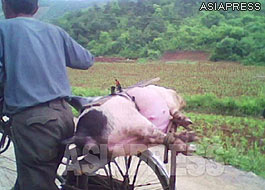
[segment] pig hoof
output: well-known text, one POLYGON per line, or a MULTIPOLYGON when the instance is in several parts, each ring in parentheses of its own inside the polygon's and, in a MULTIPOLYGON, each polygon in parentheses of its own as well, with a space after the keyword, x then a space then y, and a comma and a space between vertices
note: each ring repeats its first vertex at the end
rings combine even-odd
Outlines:
POLYGON ((190 144, 188 148, 188 151, 191 152, 195 152, 196 150, 196 145, 194 144, 190 144))

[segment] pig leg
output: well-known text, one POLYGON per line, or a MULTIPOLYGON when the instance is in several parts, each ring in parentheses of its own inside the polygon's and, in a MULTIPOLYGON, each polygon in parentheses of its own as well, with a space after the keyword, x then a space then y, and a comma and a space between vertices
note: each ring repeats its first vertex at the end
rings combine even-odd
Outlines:
POLYGON ((131 116, 128 118, 126 119, 130 120, 130 125, 123 128, 122 133, 123 136, 129 137, 137 139, 137 142, 142 142, 142 143, 147 145, 152 144, 163 144, 163 142, 166 136, 166 134, 161 131, 155 126, 147 119, 136 110, 133 110, 131 116))
POLYGON ((161 131, 157 129, 150 123, 151 124, 143 127, 135 128, 134 130, 130 130, 130 135, 135 136, 140 140, 143 140, 144 143, 148 145, 151 144, 163 144, 164 141, 166 137, 166 134, 161 131))
MULTIPOLYGON (((131 122, 130 123, 131 125, 123 129, 120 135, 122 136, 129 137, 137 139, 137 142, 142 142, 142 143, 147 145, 154 144, 164 144, 166 140, 167 142, 172 144, 175 143, 175 139, 180 139, 183 141, 188 142, 192 139, 193 134, 189 133, 185 134, 172 136, 172 138, 168 138, 166 134, 160 130, 155 126, 147 119, 138 112, 136 110, 135 112, 131 111, 133 113, 130 118, 131 122)), ((181 120, 185 120, 189 125, 191 121, 188 118, 183 115, 184 116, 179 119, 181 120)), ((176 141, 177 145, 180 141, 176 141)), ((117 135, 114 136, 117 137, 117 135)), ((176 121, 179 122, 181 121, 176 121)))
MULTIPOLYGON (((135 127, 130 127, 127 132, 128 136, 135 137, 136 137, 139 142, 143 142, 146 145, 152 145, 163 144, 167 146, 173 145, 177 148, 178 152, 191 152, 194 150, 190 150, 188 145, 186 143, 195 141, 196 140, 195 133, 191 132, 183 132, 178 134, 174 133, 165 134, 154 126, 150 121, 143 117, 143 116, 139 115, 138 117, 142 118, 141 126, 135 127)), ((186 117, 180 113, 179 116, 179 120, 183 122, 184 127, 187 122, 187 125, 191 124, 191 121, 186 117)))
POLYGON ((171 149, 174 147, 174 151, 175 150, 180 153, 187 155, 195 151, 194 150, 194 149, 190 147, 189 146, 186 142, 190 142, 194 140, 194 133, 188 133, 172 134, 170 133, 167 135, 164 133, 151 126, 149 127, 145 127, 145 129, 130 131, 130 134, 133 135, 137 136, 139 140, 143 141, 145 144, 150 146, 154 145, 163 144, 171 149))
MULTIPOLYGON (((128 130, 128 136, 137 138, 137 141, 142 142, 147 145, 151 145, 153 144, 157 145, 158 144, 165 144, 165 142, 172 144, 176 141, 175 139, 180 137, 176 135, 169 136, 156 128, 151 122, 147 121, 148 123, 148 124, 141 127, 130 128, 130 130, 128 130)), ((177 142, 179 142, 178 140, 177 142)))
POLYGON ((176 111, 173 115, 172 113, 172 118, 173 116, 172 120, 175 125, 175 127, 182 126, 186 129, 190 131, 191 130, 188 126, 192 124, 193 122, 186 116, 179 111, 176 111))

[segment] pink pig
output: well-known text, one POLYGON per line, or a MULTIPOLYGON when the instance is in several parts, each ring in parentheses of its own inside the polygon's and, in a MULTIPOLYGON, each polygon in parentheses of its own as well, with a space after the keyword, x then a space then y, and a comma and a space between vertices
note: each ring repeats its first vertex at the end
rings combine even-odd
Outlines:
MULTIPOLYGON (((132 97, 134 97, 135 101, 139 108, 139 112, 155 125, 157 128, 166 133, 169 122, 172 118, 172 116, 178 112, 185 104, 183 100, 180 96, 178 96, 176 92, 170 89, 166 89, 166 88, 153 85, 150 85, 146 87, 136 87, 128 90, 127 93, 132 97)), ((191 124, 191 121, 189 120, 189 124, 191 124)), ((187 121, 188 123, 188 119, 187 117, 187 121)))
POLYGON ((111 97, 110 99, 100 106, 97 106, 87 109, 80 115, 75 136, 70 141, 82 146, 93 143, 94 144, 106 144, 109 151, 115 156, 128 155, 135 154, 148 148, 149 145, 163 144, 165 140, 166 136, 167 127, 172 117, 182 125, 187 125, 192 124, 190 120, 179 112, 179 111, 185 104, 182 98, 173 90, 162 87, 151 85, 144 87, 135 87, 127 90, 123 96, 116 95, 111 97))

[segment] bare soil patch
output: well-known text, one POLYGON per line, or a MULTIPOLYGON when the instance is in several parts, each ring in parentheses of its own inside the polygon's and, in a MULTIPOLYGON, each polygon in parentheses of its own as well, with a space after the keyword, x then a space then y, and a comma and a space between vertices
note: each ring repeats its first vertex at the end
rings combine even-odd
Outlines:
POLYGON ((209 59, 209 53, 208 53, 201 51, 177 51, 175 52, 168 52, 163 55, 161 59, 163 60, 161 61, 169 61, 180 60, 184 60, 201 61, 208 61, 209 59))
MULTIPOLYGON (((173 61, 182 60, 201 61, 208 61, 209 59, 209 53, 208 53, 201 51, 177 51, 175 52, 167 52, 162 56, 161 60, 164 61, 173 61)), ((100 57, 96 57, 95 60, 96 62, 115 63, 133 63, 137 60, 135 59, 131 59, 119 57, 112 57, 98 56, 100 57)))

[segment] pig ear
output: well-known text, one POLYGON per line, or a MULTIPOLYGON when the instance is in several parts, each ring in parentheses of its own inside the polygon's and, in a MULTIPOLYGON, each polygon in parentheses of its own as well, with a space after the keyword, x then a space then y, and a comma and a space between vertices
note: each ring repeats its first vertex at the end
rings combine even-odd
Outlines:
POLYGON ((68 144, 75 143, 76 139, 74 135, 73 137, 66 139, 62 141, 62 144, 67 145, 68 144))

